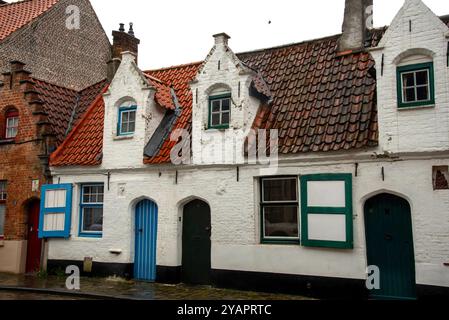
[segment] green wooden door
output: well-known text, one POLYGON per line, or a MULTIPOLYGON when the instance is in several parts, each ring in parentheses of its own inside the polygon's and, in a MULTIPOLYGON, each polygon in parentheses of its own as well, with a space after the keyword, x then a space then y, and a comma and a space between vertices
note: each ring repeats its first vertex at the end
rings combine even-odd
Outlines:
POLYGON ((380 289, 371 291, 372 298, 389 299, 414 299, 416 295, 415 265, 411 213, 410 205, 406 200, 389 194, 381 194, 367 201, 365 208, 365 222, 368 265, 379 267, 380 273, 380 289))
POLYGON ((182 282, 190 284, 205 285, 210 284, 211 258, 211 219, 210 208, 208 204, 199 200, 195 200, 184 206, 183 219, 182 254, 182 282))

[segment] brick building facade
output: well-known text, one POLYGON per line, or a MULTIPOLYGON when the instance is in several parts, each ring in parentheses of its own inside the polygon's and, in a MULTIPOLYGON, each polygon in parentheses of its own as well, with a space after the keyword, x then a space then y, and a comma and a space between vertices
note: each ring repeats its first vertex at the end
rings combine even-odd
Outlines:
POLYGON ((81 90, 105 78, 107 70, 107 62, 111 59, 110 44, 108 38, 102 27, 94 10, 88 0, 28 0, 17 3, 0 6, 0 16, 2 20, 0 26, 15 30, 3 38, 0 32, 0 71, 7 71, 10 60, 17 60, 26 63, 26 67, 35 77, 72 89, 81 90), (80 23, 78 29, 68 29, 66 23, 71 21, 71 16, 65 12, 69 6, 76 6, 79 10, 80 23), (16 21, 21 19, 13 19, 14 16, 28 15, 27 11, 35 12, 35 18, 23 25, 17 25, 16 21), (8 14, 1 14, 7 7, 13 7, 8 14), (5 26, 8 22, 10 15, 13 22, 5 26), (42 7, 49 8, 43 12, 42 7))
POLYGON ((2 73, 0 77, 0 260, 0 272, 16 272, 34 271, 40 267, 42 242, 37 238, 40 191, 41 185, 51 182, 48 167, 48 155, 61 143, 83 114, 87 107, 106 84, 108 62, 111 57, 111 45, 89 1, 85 0, 26 0, 9 4, 0 3, 0 69, 2 73), (80 11, 80 29, 73 29, 66 28, 66 21, 69 16, 66 12, 68 5, 75 5, 80 11))

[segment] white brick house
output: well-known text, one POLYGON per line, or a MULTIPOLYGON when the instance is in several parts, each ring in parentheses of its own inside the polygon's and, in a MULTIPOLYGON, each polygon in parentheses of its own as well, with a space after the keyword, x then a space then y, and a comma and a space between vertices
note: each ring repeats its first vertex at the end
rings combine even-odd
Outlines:
MULTIPOLYGON (((448 294, 449 280, 449 191, 447 186, 449 159, 449 114, 448 21, 436 16, 419 0, 407 0, 378 44, 373 39, 384 30, 370 31, 374 45, 363 49, 361 43, 339 42, 340 36, 240 54, 233 54, 225 34, 216 35, 213 48, 203 63, 143 72, 138 69, 131 53, 124 53, 120 66, 107 92, 93 104, 82 121, 52 157, 52 172, 58 189, 73 195, 71 201, 56 203, 50 189, 42 207, 42 236, 47 239, 48 268, 81 263, 87 258, 94 258, 93 273, 119 274, 150 281, 203 283, 244 288, 281 290, 327 296, 343 295, 412 298, 423 295, 448 294), (244 142, 251 128, 278 131, 279 156, 276 171, 269 170, 262 164, 247 164, 244 142), (170 152, 181 145, 171 134, 180 129, 191 133, 191 144, 183 138, 181 144, 192 152, 192 160, 176 165, 170 161, 170 152), (380 267, 381 289, 370 292, 365 288, 366 270, 371 264, 380 267), (53 207, 64 208, 66 214, 51 218, 53 207), (59 228, 48 221, 60 221, 59 228), (55 237, 46 233, 60 231, 55 237)), ((347 0, 348 9, 368 1, 347 0)), ((365 6, 359 11, 346 10, 363 20, 365 6)))

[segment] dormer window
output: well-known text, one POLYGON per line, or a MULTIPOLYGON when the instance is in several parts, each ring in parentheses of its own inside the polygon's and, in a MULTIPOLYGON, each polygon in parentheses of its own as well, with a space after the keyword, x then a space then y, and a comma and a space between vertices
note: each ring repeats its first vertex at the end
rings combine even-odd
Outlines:
POLYGON ((137 106, 130 106, 128 107, 121 107, 119 108, 118 127, 117 135, 122 136, 132 135, 135 133, 136 125, 136 120, 137 106))
POLYGON ((10 109, 6 112, 5 119, 5 127, 6 129, 5 134, 5 138, 8 139, 14 139, 17 135, 18 134, 19 116, 18 111, 15 109, 10 109))
POLYGON ((398 104, 399 108, 426 106, 431 106, 435 104, 434 89, 434 77, 433 62, 428 63, 418 64, 398 67, 397 71, 398 83, 398 104))
POLYGON ((209 129, 225 129, 229 128, 231 112, 231 94, 223 94, 221 95, 217 95, 209 97, 209 129))

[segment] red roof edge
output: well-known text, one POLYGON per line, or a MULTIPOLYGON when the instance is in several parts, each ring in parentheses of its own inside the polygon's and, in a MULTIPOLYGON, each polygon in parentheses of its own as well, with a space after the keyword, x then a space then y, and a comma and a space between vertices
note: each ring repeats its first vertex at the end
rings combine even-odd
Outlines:
POLYGON ((103 99, 103 94, 108 90, 109 86, 109 84, 105 86, 105 87, 97 97, 91 104, 84 114, 82 118, 78 123, 71 131, 64 141, 63 142, 50 156, 50 166, 53 163, 63 150, 67 144, 71 141, 74 134, 78 132, 79 128, 84 124, 88 117, 87 116, 92 113, 97 104, 100 100, 101 99, 103 99))

